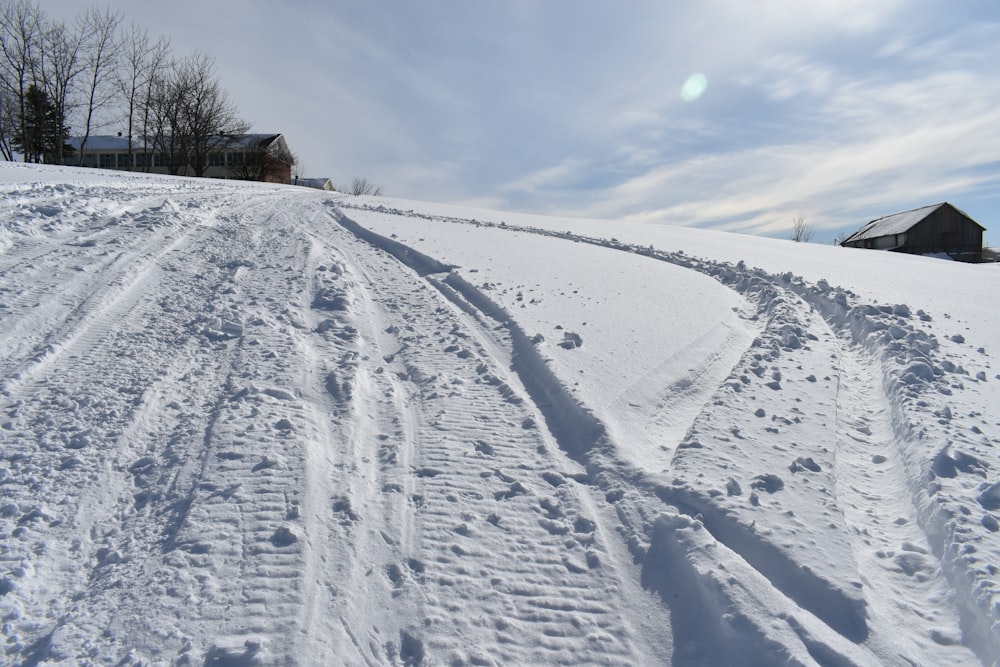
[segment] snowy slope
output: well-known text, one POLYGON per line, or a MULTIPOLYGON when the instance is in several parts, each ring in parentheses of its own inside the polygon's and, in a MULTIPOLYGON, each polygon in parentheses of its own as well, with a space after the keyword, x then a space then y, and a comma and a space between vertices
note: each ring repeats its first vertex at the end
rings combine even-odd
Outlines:
POLYGON ((999 658, 1000 477, 994 448, 1000 441, 1000 377, 990 365, 1000 337, 995 305, 1000 271, 980 266, 675 228, 520 216, 291 188, 0 163, 0 610, 5 664, 822 664, 991 664, 999 658))

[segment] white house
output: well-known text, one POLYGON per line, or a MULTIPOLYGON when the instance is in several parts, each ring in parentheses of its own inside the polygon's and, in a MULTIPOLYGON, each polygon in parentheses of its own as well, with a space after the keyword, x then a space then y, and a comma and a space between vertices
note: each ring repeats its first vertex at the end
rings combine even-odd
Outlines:
POLYGON ((327 191, 335 191, 335 188, 332 182, 329 178, 301 178, 293 177, 291 183, 292 185, 296 185, 324 190, 327 191))
MULTIPOLYGON (((287 184, 291 182, 291 168, 294 163, 294 158, 282 134, 242 134, 230 136, 220 136, 208 153, 203 177, 262 181, 287 184)), ((64 160, 67 165, 179 175, 194 175, 193 166, 178 152, 172 156, 153 140, 132 139, 131 148, 127 137, 112 135, 97 135, 88 137, 81 157, 82 137, 70 137, 67 142, 73 149, 73 153, 64 160)))

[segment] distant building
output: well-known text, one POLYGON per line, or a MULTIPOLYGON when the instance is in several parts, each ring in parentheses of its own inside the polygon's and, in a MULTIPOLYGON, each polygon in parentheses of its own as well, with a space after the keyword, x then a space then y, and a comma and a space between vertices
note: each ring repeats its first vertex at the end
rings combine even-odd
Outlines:
POLYGON ((301 178, 293 177, 291 183, 292 185, 296 185, 329 191, 335 191, 335 188, 332 182, 329 178, 301 178))
POLYGON ((985 228, 955 207, 945 202, 879 218, 871 221, 840 244, 845 247, 878 249, 913 254, 946 254, 957 261, 982 262, 983 236, 985 228))
MULTIPOLYGON (((208 152, 204 177, 258 181, 289 184, 294 159, 282 134, 244 134, 228 136, 220 136, 208 152)), ((70 137, 67 142, 74 150, 64 162, 68 165, 163 174, 194 175, 193 168, 179 151, 169 154, 151 140, 133 139, 130 150, 128 137, 109 135, 89 136, 81 155, 81 137, 70 137)))

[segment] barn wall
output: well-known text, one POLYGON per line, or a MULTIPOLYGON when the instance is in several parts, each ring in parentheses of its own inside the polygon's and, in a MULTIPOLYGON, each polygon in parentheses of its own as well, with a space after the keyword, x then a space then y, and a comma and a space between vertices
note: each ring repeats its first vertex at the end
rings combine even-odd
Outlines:
POLYGON ((918 254, 939 253, 944 252, 968 261, 977 261, 981 260, 982 242, 982 228, 950 206, 942 206, 909 230, 906 245, 901 251, 918 254))

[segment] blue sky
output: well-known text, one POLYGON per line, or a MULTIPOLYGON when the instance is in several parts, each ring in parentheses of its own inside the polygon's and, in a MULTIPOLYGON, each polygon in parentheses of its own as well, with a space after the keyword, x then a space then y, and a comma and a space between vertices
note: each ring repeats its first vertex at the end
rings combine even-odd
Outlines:
MULTIPOLYGON (((343 188, 356 176, 365 176, 392 196, 536 213, 649 221, 786 237, 794 216, 801 213, 816 229, 815 241, 826 241, 877 216, 948 200, 987 227, 987 244, 1000 244, 1000 5, 994 0, 809 0, 596 1, 554 0, 301 1, 286 7, 270 0, 101 1, 156 35, 167 35, 179 57, 200 50, 215 58, 220 79, 254 130, 283 132, 309 176, 327 176, 343 188), (699 74, 703 93, 684 85, 699 74)), ((77 0, 44 0, 40 4, 50 17, 74 17, 83 5, 77 0)))

